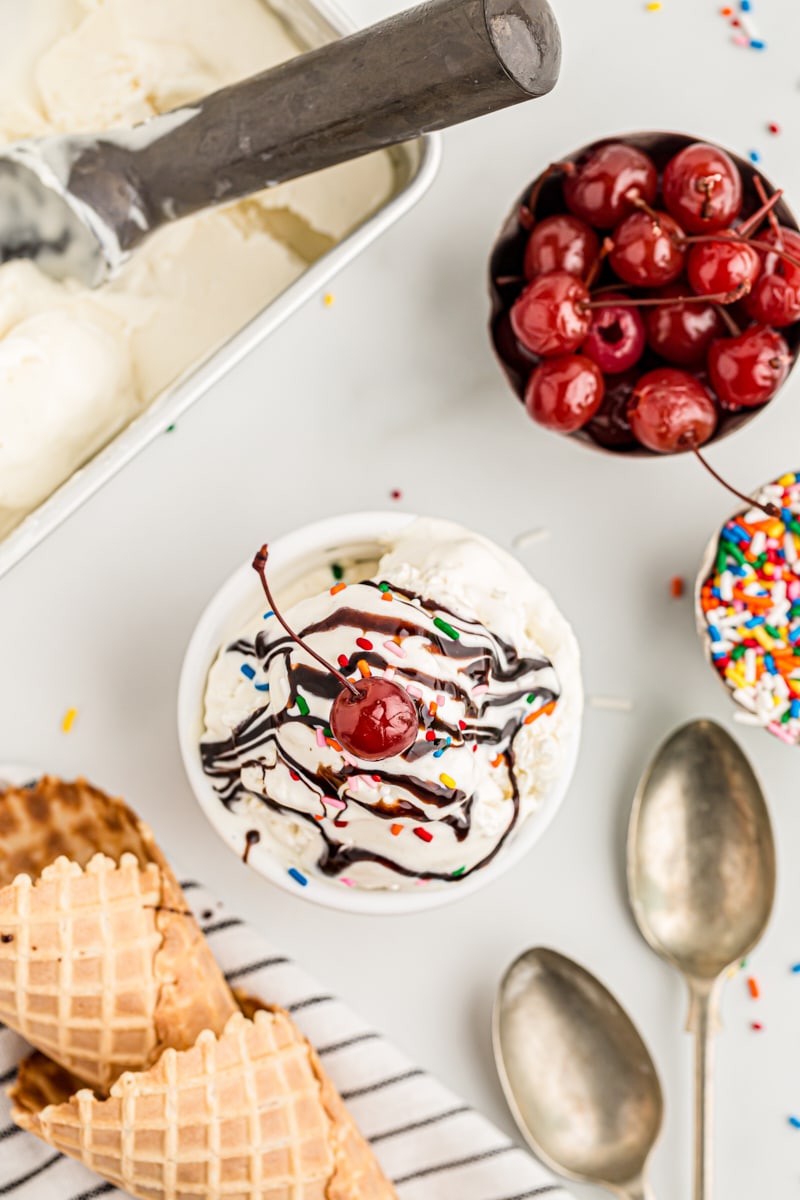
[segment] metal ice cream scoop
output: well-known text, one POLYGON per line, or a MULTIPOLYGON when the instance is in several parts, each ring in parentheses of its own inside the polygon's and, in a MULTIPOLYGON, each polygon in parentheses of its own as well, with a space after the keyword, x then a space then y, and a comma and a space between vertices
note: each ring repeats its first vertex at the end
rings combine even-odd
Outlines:
POLYGON ((502 1086, 519 1129, 536 1154, 555 1171, 578 1182, 598 1184, 624 1200, 653 1200, 646 1180, 647 1162, 660 1132, 663 1115, 663 1099, 657 1072, 647 1049, 632 1022, 611 994, 586 969, 551 949, 529 949, 511 966, 500 986, 494 1009, 494 1052, 502 1086))
POLYGON ((28 257, 56 278, 72 276, 93 287, 102 282, 151 233, 169 221, 544 94, 554 88, 560 68, 561 47, 558 26, 546 0, 431 0, 425 4, 209 96, 193 105, 154 118, 130 131, 55 137, 12 143, 0 155, 0 261, 28 257))
POLYGON ((696 720, 677 730, 660 748, 640 784, 634 804, 628 843, 628 879, 631 904, 642 935, 657 953, 685 976, 691 1000, 688 1028, 696 1038, 695 1098, 696 1102, 694 1200, 712 1200, 712 1040, 719 1027, 720 988, 728 969, 751 951, 764 933, 773 907, 776 885, 776 859, 772 828, 762 789, 744 753, 725 730, 709 720, 696 720))

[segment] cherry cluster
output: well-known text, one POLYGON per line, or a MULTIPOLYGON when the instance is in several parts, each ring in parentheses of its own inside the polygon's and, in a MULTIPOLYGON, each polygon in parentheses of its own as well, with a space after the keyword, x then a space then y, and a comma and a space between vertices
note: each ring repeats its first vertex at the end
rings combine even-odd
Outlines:
POLYGON ((689 141, 660 162, 630 141, 595 144, 576 161, 553 164, 537 182, 518 216, 513 235, 493 261, 493 282, 500 312, 494 326, 496 348, 534 421, 564 435, 582 430, 598 444, 613 450, 645 449, 663 454, 698 449, 732 416, 768 403, 785 380, 793 363, 797 329, 791 332, 792 349, 783 333, 800 321, 800 232, 779 223, 774 211, 782 193, 770 195, 754 171, 749 181, 758 197, 746 218, 743 176, 730 156, 714 145, 689 141))

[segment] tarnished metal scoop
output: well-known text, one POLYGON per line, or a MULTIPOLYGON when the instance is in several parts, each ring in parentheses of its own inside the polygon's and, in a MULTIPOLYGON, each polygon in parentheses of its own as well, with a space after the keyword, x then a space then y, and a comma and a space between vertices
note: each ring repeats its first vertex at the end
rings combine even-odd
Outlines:
POLYGON ((168 221, 497 110, 550 92, 558 78, 561 50, 558 26, 546 0, 432 0, 421 6, 212 95, 187 108, 160 116, 128 132, 52 137, 13 144, 0 155, 0 262, 16 257, 30 258, 55 277, 73 276, 94 287, 110 274, 145 237, 168 221))
POLYGON ((499 1073, 509 1106, 525 1139, 540 1158, 555 1171, 578 1182, 598 1184, 625 1200, 653 1200, 645 1179, 647 1161, 661 1129, 664 1105, 659 1079, 647 1049, 631 1021, 612 995, 585 969, 551 949, 532 949, 521 956, 510 968, 500 986, 494 1013, 494 1050, 499 1073))
POLYGON ((697 1043, 695 1087, 696 1099, 695 1200, 710 1200, 712 1193, 712 1067, 711 1040, 719 1025, 718 1007, 721 982, 729 968, 752 950, 765 930, 773 905, 776 881, 775 848, 770 820, 760 784, 742 751, 725 730, 708 720, 697 720, 677 730, 661 747, 639 786, 633 809, 628 846, 628 879, 631 905, 641 932, 652 948, 685 976, 691 999, 688 1027, 697 1043))

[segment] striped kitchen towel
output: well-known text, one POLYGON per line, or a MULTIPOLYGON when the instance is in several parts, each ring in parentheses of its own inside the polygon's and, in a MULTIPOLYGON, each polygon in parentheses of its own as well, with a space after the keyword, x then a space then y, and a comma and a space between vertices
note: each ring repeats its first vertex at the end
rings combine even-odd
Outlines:
MULTIPOLYGON (((528 1200, 537 1196, 565 1200, 567 1194, 534 1159, 435 1080, 416 1067, 383 1038, 237 918, 226 914, 221 905, 196 882, 183 883, 186 894, 230 983, 271 1004, 286 1008, 315 1047, 402 1200, 528 1200)), ((23 1040, 0 1026, 0 1196, 18 1200, 124 1200, 124 1193, 12 1125, 5 1089, 15 1077, 15 1065, 27 1050, 23 1040)))

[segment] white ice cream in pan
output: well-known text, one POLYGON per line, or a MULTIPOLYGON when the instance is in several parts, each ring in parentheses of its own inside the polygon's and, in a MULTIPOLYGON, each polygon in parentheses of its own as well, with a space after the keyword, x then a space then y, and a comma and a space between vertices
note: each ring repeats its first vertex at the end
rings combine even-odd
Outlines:
POLYGON ((416 700, 420 733, 408 752, 378 763, 356 760, 337 743, 330 726, 331 705, 342 686, 287 635, 266 604, 235 640, 223 648, 210 672, 205 701, 205 730, 200 749, 205 770, 225 807, 238 814, 249 832, 301 879, 311 872, 350 887, 404 889, 418 886, 453 887, 491 862, 561 780, 572 757, 583 705, 578 650, 572 631, 549 596, 512 557, 482 537, 442 520, 418 519, 400 533, 369 575, 347 563, 345 551, 321 591, 318 573, 297 590, 284 616, 316 652, 337 665, 351 678, 387 673, 416 700))
MULTIPOLYGON (((183 221, 154 235, 110 283, 92 293, 70 283, 54 284, 27 263, 0 266, 0 538, 169 385, 237 332, 316 260, 382 205, 392 193, 394 181, 390 156, 380 153, 268 191, 250 199, 183 221)), ((0 144, 55 132, 77 132, 128 127, 288 59, 302 50, 264 0, 23 0, 0 0, 0 144)))

